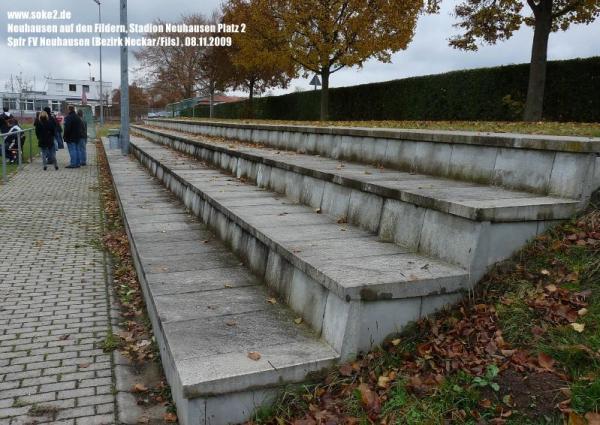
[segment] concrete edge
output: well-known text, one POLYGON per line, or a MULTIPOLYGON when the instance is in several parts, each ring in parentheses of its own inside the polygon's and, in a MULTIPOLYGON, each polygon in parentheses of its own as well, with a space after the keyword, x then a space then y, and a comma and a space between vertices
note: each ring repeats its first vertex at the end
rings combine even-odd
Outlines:
POLYGON ((231 128, 308 133, 334 135, 392 139, 416 141, 422 141, 451 144, 481 145, 491 147, 496 147, 578 153, 600 153, 600 138, 568 136, 535 135, 504 133, 437 130, 428 130, 356 127, 324 127, 295 125, 236 123, 223 121, 212 121, 177 119, 148 119, 148 121, 161 121, 231 128))
POLYGON ((317 282, 344 300, 362 300, 365 289, 389 294, 390 287, 394 286, 397 292, 408 289, 408 295, 401 297, 388 297, 388 299, 423 297, 434 295, 442 295, 464 290, 464 279, 468 276, 468 272, 459 266, 453 266, 458 270, 463 270, 455 275, 421 282, 417 285, 411 281, 392 283, 375 283, 360 287, 344 287, 314 266, 299 257, 289 249, 267 236, 250 224, 246 222, 218 201, 201 191, 176 173, 172 169, 137 146, 134 141, 129 144, 134 154, 142 155, 162 168, 174 179, 207 202, 221 213, 259 241, 267 246, 317 282), (439 287, 445 287, 446 291, 441 291, 439 287))
MULTIPOLYGON (((422 207, 465 218, 473 221, 514 222, 546 220, 549 216, 553 219, 567 219, 577 212, 581 201, 561 198, 564 202, 551 205, 547 204, 523 206, 514 206, 487 208, 480 208, 436 198, 399 189, 390 188, 371 182, 327 172, 294 165, 274 159, 210 144, 161 131, 136 125, 131 125, 132 130, 146 132, 221 153, 253 162, 263 164, 345 187, 408 203, 422 207)), ((531 194, 539 198, 540 195, 531 194)))

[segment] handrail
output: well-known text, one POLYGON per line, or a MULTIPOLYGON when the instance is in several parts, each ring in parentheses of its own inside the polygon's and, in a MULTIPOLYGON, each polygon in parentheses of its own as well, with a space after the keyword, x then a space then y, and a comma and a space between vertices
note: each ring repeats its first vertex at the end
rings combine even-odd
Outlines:
MULTIPOLYGON (((18 169, 22 169, 22 151, 21 140, 22 134, 33 131, 33 128, 29 128, 6 133, 0 134, 2 141, 2 145, 0 148, 2 160, 2 180, 5 184, 7 180, 6 159, 6 146, 5 142, 8 137, 15 135, 17 135, 17 153, 18 169)), ((32 156, 33 143, 33 139, 30 135, 29 152, 29 160, 30 164, 33 161, 32 156)))

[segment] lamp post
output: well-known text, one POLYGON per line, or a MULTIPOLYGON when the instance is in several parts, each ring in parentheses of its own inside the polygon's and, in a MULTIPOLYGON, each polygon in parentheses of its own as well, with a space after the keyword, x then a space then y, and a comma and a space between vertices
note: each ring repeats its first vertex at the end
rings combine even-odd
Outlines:
MULTIPOLYGON (((128 33, 123 31, 120 35, 122 42, 120 50, 121 58, 121 71, 120 94, 121 122, 120 138, 122 154, 126 156, 129 152, 129 98, 128 75, 128 48, 126 44, 126 40, 128 33)), ((127 0, 120 0, 120 23, 126 31, 127 25, 127 0)))
MULTIPOLYGON (((104 101, 103 90, 103 86, 102 63, 102 43, 100 41, 99 52, 99 75, 100 79, 99 88, 100 110, 100 124, 103 125, 104 123, 104 112, 103 105, 104 101)), ((102 24, 101 8, 101 4, 100 0, 93 0, 98 6, 98 15, 99 23, 102 24)), ((101 41, 102 41, 102 32, 99 35, 101 41)))

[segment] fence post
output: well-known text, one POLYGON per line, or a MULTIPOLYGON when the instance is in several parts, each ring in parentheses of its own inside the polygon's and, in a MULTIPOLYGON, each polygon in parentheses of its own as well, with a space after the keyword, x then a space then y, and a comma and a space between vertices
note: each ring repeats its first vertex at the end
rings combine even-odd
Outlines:
MULTIPOLYGON (((33 151, 32 153, 33 139, 32 134, 30 134, 29 141, 29 162, 30 164, 33 163, 33 151)), ((33 133, 32 131, 31 133, 33 133)))
POLYGON ((17 150, 18 164, 18 169, 21 169, 22 167, 22 161, 21 142, 21 134, 19 131, 17 134, 17 144, 18 152, 17 150))
POLYGON ((6 164, 5 141, 5 137, 1 137, 2 144, 1 148, 2 152, 2 173, 3 183, 5 184, 7 179, 6 164))

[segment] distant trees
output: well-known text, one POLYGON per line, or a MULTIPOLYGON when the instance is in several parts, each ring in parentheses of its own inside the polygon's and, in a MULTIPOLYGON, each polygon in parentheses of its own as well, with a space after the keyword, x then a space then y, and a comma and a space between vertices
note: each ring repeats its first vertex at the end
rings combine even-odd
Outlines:
POLYGON ((492 44, 509 38, 524 24, 534 28, 527 96, 523 118, 527 121, 539 121, 542 117, 546 75, 548 42, 550 33, 561 30, 566 30, 574 23, 591 24, 600 14, 600 1, 594 0, 464 0, 454 8, 459 21, 456 25, 465 32, 451 40, 450 44, 455 47, 467 50, 478 50, 477 42, 492 44))
MULTIPOLYGON (((204 49, 184 45, 183 38, 190 36, 197 36, 197 34, 190 34, 182 33, 177 35, 180 40, 180 46, 161 46, 145 47, 134 53, 146 78, 146 85, 152 88, 154 92, 164 98, 174 101, 193 97, 202 85, 202 67, 205 53, 204 49)), ((206 24, 207 20, 203 15, 196 14, 182 17, 182 22, 189 25, 206 24)), ((158 33, 150 33, 145 36, 151 38, 157 38, 162 35, 158 33)), ((165 24, 159 20, 156 24, 165 24)))
MULTIPOLYGON (((131 118, 136 119, 147 114, 150 107, 152 107, 152 99, 147 89, 146 89, 135 82, 129 85, 130 116, 131 118)), ((118 117, 120 113, 120 89, 115 89, 112 93, 113 114, 118 117)))
MULTIPOLYGON (((372 58, 388 63, 393 53, 406 48, 412 39, 417 20, 421 12, 437 6, 433 0, 226 0, 219 13, 210 18, 211 23, 244 24, 244 32, 230 34, 233 40, 232 47, 186 47, 182 41, 179 47, 147 47, 135 53, 142 70, 146 71, 153 92, 163 98, 176 96, 180 99, 192 97, 201 92, 213 98, 216 92, 232 88, 247 91, 251 102, 255 95, 276 87, 286 87, 300 71, 306 76, 310 73, 318 74, 322 81, 320 112, 321 120, 327 120, 329 111, 329 85, 331 75, 345 67, 362 66, 364 62, 372 58)), ((185 24, 204 24, 209 22, 204 16, 195 14, 181 18, 185 24)), ((186 37, 195 37, 199 34, 178 34, 181 40, 186 37)), ((159 37, 158 33, 148 37, 159 37)))
MULTIPOLYGON (((233 39, 233 46, 185 46, 184 39, 188 37, 198 37, 199 34, 177 34, 181 45, 177 47, 146 47, 134 53, 145 76, 146 85, 153 98, 160 98, 169 103, 201 94, 208 96, 211 100, 210 114, 212 117, 212 100, 216 92, 224 91, 229 88, 240 89, 249 92, 250 99, 271 87, 286 87, 291 78, 295 76, 297 67, 286 52, 274 48, 272 44, 267 45, 267 39, 262 36, 262 30, 268 29, 269 35, 274 32, 273 23, 268 24, 271 28, 259 28, 255 11, 247 0, 231 0, 209 19, 197 14, 182 17, 181 22, 190 25, 224 22, 231 23, 244 23, 246 28, 244 33, 231 34, 233 39)), ((224 34, 202 33, 207 37, 224 34)), ((146 35, 150 37, 160 37, 155 33, 146 35)), ((161 20, 156 24, 164 24, 161 20)))
POLYGON ((321 100, 321 120, 327 120, 329 110, 329 90, 330 76, 345 67, 360 66, 371 57, 383 62, 389 62, 392 53, 405 49, 412 39, 419 14, 426 8, 427 4, 422 0, 277 0, 247 0, 260 33, 268 41, 267 45, 287 53, 290 58, 307 73, 312 71, 320 76, 322 81, 321 100))
POLYGON ((229 50, 233 77, 231 81, 233 86, 248 92, 251 106, 255 94, 263 94, 268 88, 279 87, 286 88, 291 79, 297 75, 297 68, 285 46, 285 37, 283 33, 278 32, 277 22, 270 20, 266 20, 260 15, 261 11, 253 2, 246 0, 230 0, 223 7, 223 22, 245 24, 245 32, 233 34, 233 45, 229 50))

